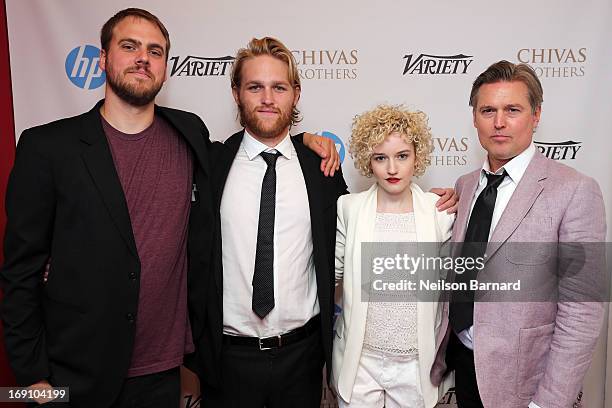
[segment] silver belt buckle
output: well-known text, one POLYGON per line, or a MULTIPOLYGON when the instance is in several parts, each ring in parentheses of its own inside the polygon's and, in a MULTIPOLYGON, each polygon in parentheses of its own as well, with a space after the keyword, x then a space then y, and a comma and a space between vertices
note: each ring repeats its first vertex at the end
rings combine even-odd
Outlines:
POLYGON ((282 340, 281 335, 277 335, 276 337, 278 338, 278 343, 276 347, 264 347, 262 341, 268 339, 270 338, 263 339, 261 338, 258 338, 258 342, 259 350, 262 351, 269 350, 275 348, 280 348, 282 345, 282 340))

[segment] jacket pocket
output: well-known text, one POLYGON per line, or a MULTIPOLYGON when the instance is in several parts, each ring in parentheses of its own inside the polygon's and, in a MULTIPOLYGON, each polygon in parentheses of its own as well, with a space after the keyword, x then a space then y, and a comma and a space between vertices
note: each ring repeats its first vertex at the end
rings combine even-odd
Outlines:
POLYGON ((504 243, 506 258, 510 263, 517 265, 541 265, 547 263, 556 256, 557 244, 552 238, 548 238, 548 232, 550 229, 551 218, 546 218, 539 220, 531 219, 520 224, 522 225, 518 228, 527 229, 527 234, 523 234, 513 242, 508 242, 504 243), (543 225, 548 227, 542 227, 543 225))
POLYGON ((552 323, 532 328, 524 328, 519 330, 519 357, 517 377, 517 387, 520 398, 528 399, 533 397, 541 379, 543 377, 548 358, 548 354, 550 350, 551 338, 554 331, 555 323, 552 323))

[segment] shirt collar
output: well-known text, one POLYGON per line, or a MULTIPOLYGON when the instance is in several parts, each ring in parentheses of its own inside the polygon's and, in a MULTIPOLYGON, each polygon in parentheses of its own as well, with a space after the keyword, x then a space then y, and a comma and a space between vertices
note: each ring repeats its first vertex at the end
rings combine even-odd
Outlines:
POLYGON ((278 152, 287 159, 291 159, 291 147, 292 147, 289 134, 288 132, 284 139, 274 147, 270 147, 256 139, 245 129, 244 132, 243 145, 249 160, 253 160, 263 152, 272 152, 270 153, 278 152))
POLYGON ((529 163, 535 154, 535 146, 532 142, 528 148, 512 159, 494 173, 491 172, 488 159, 485 159, 480 176, 481 183, 486 178, 486 174, 494 174, 501 175, 504 170, 515 184, 518 184, 523 176, 529 163))

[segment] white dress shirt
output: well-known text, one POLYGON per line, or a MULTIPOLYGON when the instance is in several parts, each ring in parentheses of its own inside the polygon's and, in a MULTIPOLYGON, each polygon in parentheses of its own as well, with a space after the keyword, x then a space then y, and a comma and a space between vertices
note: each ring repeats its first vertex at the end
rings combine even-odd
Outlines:
POLYGON ((302 326, 320 312, 313 256, 312 232, 308 197, 304 178, 295 149, 288 135, 273 149, 255 139, 245 131, 244 136, 227 178, 221 202, 221 221, 223 276, 223 334, 257 337, 275 336, 302 326), (276 199, 274 233, 274 291, 275 307, 263 320, 252 311, 252 282, 254 271, 262 181, 267 167, 260 152, 281 152, 276 163, 276 199))
MULTIPOLYGON (((497 194, 488 239, 490 240, 492 234, 505 209, 513 194, 535 152, 535 146, 532 142, 530 146, 499 169, 495 173, 491 173, 488 158, 484 162, 480 176, 479 184, 472 199, 470 213, 470 217, 477 198, 487 185, 487 179, 486 174, 492 174, 501 175, 505 169, 507 175, 497 189, 497 194)), ((473 342, 473 325, 456 335, 465 346, 472 350, 474 349, 473 342)))

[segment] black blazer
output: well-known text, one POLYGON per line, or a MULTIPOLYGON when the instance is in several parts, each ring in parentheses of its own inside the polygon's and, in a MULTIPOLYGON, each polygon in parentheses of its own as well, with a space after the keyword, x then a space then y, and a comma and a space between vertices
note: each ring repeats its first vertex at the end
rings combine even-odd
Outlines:
MULTIPOLYGON (((334 177, 325 177, 320 170, 321 158, 302 144, 302 134, 291 138, 295 148, 305 181, 310 209, 313 245, 313 254, 316 273, 318 298, 320 306, 322 340, 329 378, 331 367, 332 331, 332 322, 334 307, 334 299, 335 277, 334 273, 336 224, 336 203, 339 196, 347 193, 347 187, 340 170, 334 177)), ((215 201, 215 232, 213 252, 213 278, 207 288, 206 303, 206 321, 202 335, 197 341, 197 357, 198 363, 196 369, 202 382, 206 385, 217 388, 221 387, 221 356, 223 321, 223 306, 222 287, 223 275, 221 251, 220 204, 227 177, 244 135, 244 129, 230 137, 224 144, 214 143, 212 153, 213 192, 215 201)))
MULTIPOLYGON (((10 177, 6 197, 7 221, 4 252, 5 260, 0 276, 4 291, 2 314, 7 354, 18 383, 25 386, 46 378, 55 386, 70 386, 71 407, 106 407, 117 397, 130 364, 134 340, 139 291, 140 265, 125 198, 102 126, 99 111, 101 100, 91 111, 75 117, 64 119, 24 131, 17 146, 16 161, 10 177), (43 283, 43 273, 50 258, 50 269, 47 282, 43 283)), ((209 266, 212 237, 212 202, 210 194, 201 194, 191 207, 188 248, 191 255, 188 273, 190 312, 194 328, 201 327, 204 313, 202 302, 195 303, 200 296, 209 266)), ((188 142, 194 156, 194 182, 200 192, 210 192, 209 135, 204 123, 195 114, 156 106, 154 111, 169 121, 188 142)))

